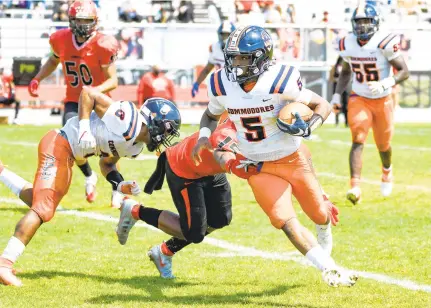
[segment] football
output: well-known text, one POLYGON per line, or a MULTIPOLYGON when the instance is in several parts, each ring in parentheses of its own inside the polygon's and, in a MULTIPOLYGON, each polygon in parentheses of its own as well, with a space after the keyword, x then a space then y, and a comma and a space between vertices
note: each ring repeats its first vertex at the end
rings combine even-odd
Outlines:
POLYGON ((288 124, 293 124, 295 120, 295 117, 294 115, 297 111, 301 116, 301 117, 304 121, 308 121, 313 116, 314 112, 306 105, 302 103, 298 102, 293 102, 291 103, 290 103, 285 106, 280 110, 278 118, 282 121, 288 124))

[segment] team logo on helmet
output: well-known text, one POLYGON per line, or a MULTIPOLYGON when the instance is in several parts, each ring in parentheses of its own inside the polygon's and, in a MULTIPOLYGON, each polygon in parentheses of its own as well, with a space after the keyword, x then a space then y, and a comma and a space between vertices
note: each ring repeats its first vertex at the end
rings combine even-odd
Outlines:
POLYGON ((171 110, 171 107, 168 105, 163 105, 161 109, 160 108, 160 112, 163 116, 164 115, 168 114, 171 110))

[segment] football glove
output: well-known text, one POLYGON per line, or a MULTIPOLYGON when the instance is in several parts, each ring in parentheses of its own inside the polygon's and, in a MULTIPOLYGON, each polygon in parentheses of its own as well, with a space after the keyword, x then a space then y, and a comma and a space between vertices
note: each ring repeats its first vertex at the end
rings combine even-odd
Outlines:
POLYGON ((261 171, 263 164, 263 162, 257 162, 252 160, 246 159, 232 159, 227 162, 226 163, 225 169, 230 173, 234 174, 239 177, 244 179, 248 179, 252 176, 257 174, 261 171))
POLYGON ((38 94, 39 80, 35 79, 32 79, 28 87, 28 90, 29 94, 33 97, 38 97, 38 94))
POLYGON ((137 183, 136 181, 123 181, 119 183, 117 187, 117 191, 127 195, 137 195, 141 193, 142 191, 140 187, 137 183))
POLYGON ((388 89, 396 84, 395 80, 393 77, 389 77, 379 81, 371 81, 367 83, 368 86, 373 96, 374 95, 379 95, 383 93, 388 89))
POLYGON ((298 112, 297 111, 294 115, 296 120, 294 124, 288 124, 279 119, 277 119, 277 125, 280 130, 293 136, 296 136, 305 137, 309 136, 311 132, 310 131, 309 124, 303 120, 298 112))
POLYGON ((93 153, 94 155, 96 148, 96 140, 92 134, 90 128, 90 123, 88 119, 84 119, 79 121, 79 137, 78 144, 82 151, 84 155, 83 154, 84 158, 87 154, 93 153))
POLYGON ((196 81, 193 85, 191 94, 193 98, 194 98, 199 91, 199 85, 196 81))

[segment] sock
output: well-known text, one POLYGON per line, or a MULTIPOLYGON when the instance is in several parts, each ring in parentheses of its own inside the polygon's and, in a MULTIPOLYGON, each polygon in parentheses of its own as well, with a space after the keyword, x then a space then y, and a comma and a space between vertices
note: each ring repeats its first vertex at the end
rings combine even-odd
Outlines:
POLYGON ((182 249, 187 246, 191 244, 191 242, 173 237, 161 245, 163 250, 163 245, 165 245, 168 250, 173 254, 174 254, 182 249))
POLYGON ((308 251, 305 256, 309 260, 320 270, 323 271, 326 269, 335 267, 335 261, 324 251, 320 245, 317 245, 308 251))
POLYGON ((350 180, 350 184, 351 188, 358 187, 360 186, 360 178, 351 178, 350 180))
POLYGON ((392 171, 392 165, 388 168, 386 168, 382 166, 382 170, 383 174, 389 175, 392 171))
POLYGON ((2 257, 9 260, 13 263, 15 263, 18 258, 20 257, 23 252, 25 248, 25 245, 17 238, 13 236, 12 236, 9 241, 2 255, 2 257))
POLYGON ((328 255, 331 255, 333 243, 332 238, 331 226, 331 222, 329 220, 329 223, 324 225, 320 225, 316 224, 316 226, 317 240, 319 244, 328 255))
POLYGON ((86 177, 90 177, 92 175, 92 171, 91 167, 88 162, 89 161, 85 161, 87 162, 82 165, 80 165, 78 166, 84 175, 86 177))
POLYGON ((19 196, 21 191, 28 183, 30 186, 30 183, 11 171, 5 168, 1 173, 0 176, 0 182, 4 183, 18 198, 19 196))
MULTIPOLYGON (((139 207, 138 219, 142 220, 148 224, 157 228, 158 228, 158 221, 159 217, 162 212, 162 210, 157 209, 153 208, 145 207, 141 205, 139 207)), ((133 209, 132 211, 132 216, 133 214, 133 209)), ((136 216, 136 211, 135 214, 136 216)))

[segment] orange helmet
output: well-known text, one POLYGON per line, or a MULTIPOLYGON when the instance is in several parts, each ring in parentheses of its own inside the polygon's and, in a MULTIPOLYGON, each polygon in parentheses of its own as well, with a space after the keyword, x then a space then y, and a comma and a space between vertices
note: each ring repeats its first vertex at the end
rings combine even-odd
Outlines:
POLYGON ((89 0, 76 0, 70 5, 68 13, 69 17, 70 27, 74 35, 83 37, 88 38, 96 29, 98 19, 97 14, 97 10, 96 6, 93 1, 89 0), (93 20, 93 22, 86 24, 77 24, 76 21, 78 19, 93 20))

